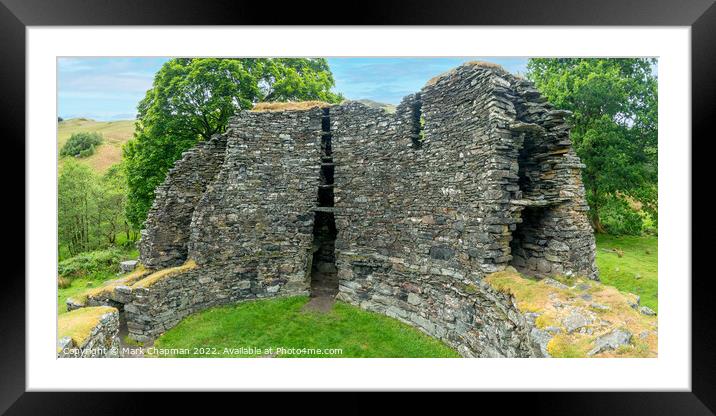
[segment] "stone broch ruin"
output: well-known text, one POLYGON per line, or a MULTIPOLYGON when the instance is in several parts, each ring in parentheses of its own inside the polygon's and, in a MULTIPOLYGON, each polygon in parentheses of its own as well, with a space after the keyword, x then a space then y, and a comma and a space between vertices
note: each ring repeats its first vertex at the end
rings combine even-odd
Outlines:
POLYGON ((90 298, 89 304, 109 304, 121 309, 131 337, 140 341, 152 340, 190 314, 217 305, 258 298, 299 295, 334 298, 405 321, 456 348, 463 356, 514 357, 541 356, 530 323, 520 314, 508 295, 496 292, 480 282, 485 275, 511 266, 529 276, 542 277, 553 274, 575 274, 597 279, 593 233, 588 218, 581 173, 583 166, 572 148, 565 112, 553 108, 530 83, 491 64, 472 62, 431 80, 420 92, 405 97, 394 114, 355 102, 275 111, 241 111, 230 122, 228 130, 186 152, 159 187, 140 242, 140 261, 147 271, 136 273, 137 279, 90 298))

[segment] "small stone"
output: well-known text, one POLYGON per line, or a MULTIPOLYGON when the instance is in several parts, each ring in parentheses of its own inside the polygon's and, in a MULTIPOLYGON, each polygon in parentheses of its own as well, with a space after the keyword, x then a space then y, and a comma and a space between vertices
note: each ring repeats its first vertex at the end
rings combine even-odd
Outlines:
POLYGON ((656 312, 650 308, 646 306, 642 306, 638 309, 641 314, 649 316, 655 316, 656 314, 656 312))
POLYGON ((576 288, 581 291, 585 291, 589 289, 590 287, 590 285, 585 283, 581 283, 577 285, 576 288))
POLYGON ((566 244, 555 240, 549 241, 548 248, 552 250, 564 252, 569 251, 570 247, 566 244))
POLYGON ((411 292, 412 293, 408 293, 407 300, 407 302, 413 305, 417 305, 417 304, 421 303, 421 298, 417 295, 416 294, 411 292))
POLYGON ((552 338, 552 334, 544 330, 536 328, 532 328, 530 334, 532 341, 537 345, 538 345, 541 352, 544 357, 551 357, 547 349, 547 345, 552 338))
POLYGON ((454 250, 444 246, 432 246, 429 253, 432 258, 440 260, 448 260, 452 258, 455 254, 454 250))
POLYGON ((543 280, 545 284, 559 289, 566 290, 570 288, 566 285, 552 278, 546 278, 543 280))
POLYGON ((600 337, 595 341, 595 347, 586 354, 591 356, 610 349, 616 349, 621 346, 625 345, 629 345, 632 337, 631 333, 625 330, 620 329, 616 329, 607 334, 600 337))
POLYGON ((125 273, 130 272, 135 269, 139 261, 135 260, 126 260, 128 261, 124 261, 120 262, 120 270, 125 273))
POLYGON ((601 311, 606 311, 610 310, 610 307, 606 305, 600 303, 594 302, 593 301, 590 305, 590 307, 596 310, 601 311))
POLYGON ((562 320, 562 323, 568 333, 571 333, 590 324, 592 321, 590 317, 583 314, 576 310, 573 310, 567 317, 562 320))

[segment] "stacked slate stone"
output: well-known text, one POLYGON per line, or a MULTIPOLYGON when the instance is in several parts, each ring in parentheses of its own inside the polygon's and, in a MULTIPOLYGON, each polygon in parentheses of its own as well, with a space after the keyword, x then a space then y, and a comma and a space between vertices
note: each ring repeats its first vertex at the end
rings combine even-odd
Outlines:
POLYGON ((140 262, 149 268, 162 268, 180 265, 187 259, 188 251, 187 247, 192 216, 196 205, 204 193, 208 184, 213 180, 223 161, 226 148, 226 136, 216 135, 210 140, 201 142, 193 148, 183 153, 182 157, 168 173, 164 183, 155 189, 155 199, 146 221, 139 244, 140 262))
POLYGON ((573 272, 595 277, 593 236, 584 212, 586 207, 580 176, 581 165, 571 149, 563 113, 554 111, 528 85, 498 68, 466 64, 428 84, 420 93, 406 97, 392 117, 354 103, 331 108, 334 141, 338 143, 334 156, 336 175, 337 267, 339 271, 340 299, 393 316, 453 345, 465 356, 539 356, 529 335, 530 327, 512 305, 479 282, 481 277, 513 263, 534 275, 573 272), (513 247, 524 254, 513 258, 513 247))
POLYGON ((130 298, 124 308, 130 336, 140 342, 154 338, 190 314, 217 305, 264 297, 307 294, 310 281, 310 260, 312 256, 313 226, 321 160, 321 109, 315 108, 307 111, 262 112, 243 111, 230 121, 223 163, 218 163, 218 172, 195 207, 189 229, 188 258, 198 263, 198 268, 159 281, 148 288, 132 288, 130 298))
MULTIPOLYGON (((540 348, 529 332, 534 327, 524 319, 508 296, 497 293, 481 282, 481 277, 512 265, 534 276, 574 273, 596 278, 594 237, 586 216, 587 207, 580 175, 583 166, 572 150, 564 112, 554 110, 530 84, 493 66, 470 62, 430 82, 420 92, 406 97, 393 115, 352 101, 323 110, 330 114, 330 126, 323 133, 331 135, 331 155, 322 141, 322 109, 240 113, 230 122, 223 162, 198 203, 186 198, 193 212, 189 228, 188 255, 199 267, 142 289, 132 289, 125 310, 131 335, 138 339, 155 337, 187 315, 213 305, 260 297, 308 293, 314 250, 320 263, 331 264, 333 246, 339 286, 337 298, 400 319, 454 346, 463 356, 541 356, 540 348), (315 211, 333 215, 336 231, 334 244, 313 230, 315 211), (320 161, 332 164, 334 184, 329 183, 320 161), (327 201, 319 186, 332 185, 333 208, 327 201)), ((148 233, 142 247, 166 246, 173 231, 179 229, 177 241, 186 242, 186 220, 175 220, 159 201, 147 224, 161 224, 168 234, 148 233)), ((155 264, 161 250, 143 249, 144 263, 155 264)), ((164 192, 161 199, 173 198, 172 194, 164 192)), ((182 178, 178 171, 169 177, 182 178)))
POLYGON ((553 274, 577 273, 597 279, 598 273, 595 264, 596 247, 592 228, 586 215, 588 210, 581 175, 583 165, 572 148, 568 125, 565 119, 570 113, 566 111, 556 110, 533 87, 531 83, 503 73, 514 93, 505 93, 514 104, 518 118, 523 126, 531 126, 527 131, 512 128, 516 141, 524 143, 518 155, 520 198, 517 194, 512 202, 518 212, 522 206, 521 222, 513 233, 513 265, 528 275, 545 276, 553 274))
POLYGON ((59 339, 57 345, 57 358, 119 358, 121 354, 119 333, 120 321, 118 310, 114 309, 107 312, 100 316, 89 331, 88 335, 81 343, 81 345, 76 345, 72 338, 68 336, 59 339))

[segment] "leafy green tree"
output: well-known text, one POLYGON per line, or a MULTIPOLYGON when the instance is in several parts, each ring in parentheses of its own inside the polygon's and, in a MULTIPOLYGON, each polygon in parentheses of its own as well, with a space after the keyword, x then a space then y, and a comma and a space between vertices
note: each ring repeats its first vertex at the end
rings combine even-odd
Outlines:
POLYGON ((129 241, 130 235, 130 228, 125 216, 125 212, 127 196, 127 188, 125 172, 121 164, 114 164, 99 180, 99 186, 96 187, 97 210, 95 218, 96 227, 103 240, 112 245, 116 244, 116 238, 119 233, 125 232, 129 241))
POLYGON ((70 159, 63 163, 58 180, 58 236, 60 246, 66 247, 70 255, 108 247, 116 244, 116 238, 119 233, 126 232, 129 240, 130 228, 125 216, 127 188, 124 170, 120 165, 113 165, 103 176, 98 176, 87 166, 70 159))
POLYGON ((91 218, 96 207, 94 197, 95 184, 93 174, 89 167, 80 164, 70 159, 63 164, 58 180, 58 235, 60 244, 65 244, 72 255, 91 249, 93 245, 91 240, 93 236, 91 218))
POLYGON ((155 76, 153 86, 139 104, 135 135, 125 146, 123 151, 128 187, 127 217, 135 228, 141 228, 154 197, 154 190, 164 179, 167 172, 182 153, 202 140, 208 140, 213 134, 225 132, 229 118, 238 110, 251 108, 255 103, 262 101, 285 101, 318 100, 329 102, 339 102, 343 97, 332 92, 334 80, 325 59, 290 58, 258 59, 178 58, 166 62, 155 76))
MULTIPOLYGON (((527 76, 556 108, 572 111, 572 138, 576 152, 587 166, 583 173, 592 222, 597 233, 607 231, 601 219, 602 209, 628 209, 628 204, 616 203, 612 199, 629 197, 640 201, 645 209, 656 219, 657 146, 657 77, 654 73, 655 59, 629 58, 609 58, 605 59, 581 58, 542 58, 529 60, 527 76)), ((614 218, 625 218, 625 215, 609 215, 614 218)), ((628 230, 636 230, 641 227, 631 226, 628 230)))

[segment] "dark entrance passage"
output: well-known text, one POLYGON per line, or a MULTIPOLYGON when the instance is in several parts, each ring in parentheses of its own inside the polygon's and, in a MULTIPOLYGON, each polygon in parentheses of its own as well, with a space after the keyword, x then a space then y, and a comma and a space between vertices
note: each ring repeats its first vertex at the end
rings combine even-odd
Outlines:
POLYGON ((521 221, 513 232, 510 244, 512 258, 511 265, 521 272, 530 275, 534 276, 539 274, 540 260, 544 258, 544 251, 548 241, 541 233, 542 222, 545 212, 545 207, 536 206, 528 207, 524 208, 521 214, 521 221))
POLYGON ((314 221, 313 238, 313 256, 311 270, 311 297, 317 297, 330 299, 330 304, 338 291, 338 281, 335 263, 335 241, 337 234, 334 213, 334 165, 332 155, 332 138, 330 130, 330 119, 329 108, 323 109, 322 128, 320 184, 318 188, 317 205, 314 221))
POLYGON ((338 285, 337 272, 335 264, 335 240, 337 233, 333 213, 323 212, 316 212, 316 217, 314 225, 314 249, 311 274, 311 296, 336 296, 338 289, 338 285))

